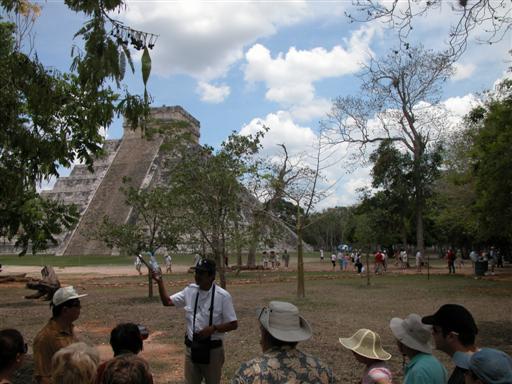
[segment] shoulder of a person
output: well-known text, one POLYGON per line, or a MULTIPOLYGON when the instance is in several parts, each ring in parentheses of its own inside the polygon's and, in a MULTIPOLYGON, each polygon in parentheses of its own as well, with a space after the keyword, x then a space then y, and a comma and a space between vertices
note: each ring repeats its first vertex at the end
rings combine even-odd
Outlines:
POLYGON ((217 294, 224 297, 231 297, 230 293, 226 290, 216 284, 215 286, 215 290, 216 294, 217 296, 217 294))

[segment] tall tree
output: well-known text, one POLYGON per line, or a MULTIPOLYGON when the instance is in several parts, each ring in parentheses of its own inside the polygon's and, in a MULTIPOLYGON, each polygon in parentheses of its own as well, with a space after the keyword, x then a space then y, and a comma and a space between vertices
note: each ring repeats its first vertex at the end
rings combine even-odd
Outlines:
POLYGON ((441 93, 441 86, 452 73, 451 61, 444 55, 418 47, 410 48, 408 52, 395 51, 380 60, 372 59, 361 76, 362 81, 361 96, 340 97, 335 100, 328 120, 325 124, 326 132, 334 144, 345 143, 350 148, 356 149, 354 160, 360 161, 361 157, 366 158, 373 145, 386 141, 391 142, 400 150, 410 154, 412 161, 412 193, 414 200, 414 209, 416 221, 416 240, 418 249, 424 250, 424 238, 423 215, 431 179, 430 174, 436 170, 431 168, 433 163, 430 154, 434 152, 441 137, 442 131, 446 123, 445 112, 438 104, 441 93))
MULTIPOLYGON (((289 156, 288 151, 285 145, 281 143, 282 153, 281 161, 282 166, 278 168, 283 171, 282 184, 283 188, 282 192, 284 199, 292 203, 295 208, 295 230, 297 237, 297 296, 301 298, 305 297, 304 256, 304 232, 307 225, 307 220, 316 204, 321 200, 324 194, 320 191, 319 186, 322 177, 321 172, 322 136, 320 136, 318 145, 314 159, 314 165, 310 166, 304 158, 304 155, 294 156, 289 156)), ((277 181, 281 177, 277 175, 277 181)))
POLYGON ((476 179, 476 207, 479 217, 480 229, 490 241, 492 239, 510 242, 512 238, 512 211, 510 200, 512 193, 512 158, 509 153, 512 146, 512 80, 505 80, 500 86, 497 92, 491 95, 482 108, 477 109, 473 114, 478 127, 475 135, 472 156, 474 163, 474 172, 476 179))
MULTIPOLYGON (((134 128, 143 122, 148 110, 149 97, 146 92, 144 98, 125 92, 123 96, 116 93, 116 88, 120 89, 127 62, 133 68, 129 49, 130 43, 144 50, 142 67, 144 84, 149 76, 150 62, 148 50, 152 36, 139 31, 142 37, 131 42, 124 38, 131 29, 109 17, 109 13, 121 9, 124 4, 122 0, 108 1, 77 1, 67 0, 66 4, 73 12, 83 12, 90 19, 74 36, 83 39, 83 49, 74 48, 72 66, 69 73, 63 73, 47 68, 38 60, 36 48, 24 53, 22 41, 24 34, 17 25, 0 20, 0 119, 2 126, 0 137, 0 171, 4 177, 0 194, 0 209, 2 213, 0 224, 0 234, 10 239, 17 238, 23 254, 32 246, 32 252, 46 248, 47 241, 55 241, 54 235, 71 226, 77 219, 75 211, 56 202, 52 203, 43 201, 36 190, 37 185, 44 180, 57 176, 59 166, 69 167, 75 162, 83 162, 92 167, 94 156, 100 154, 104 138, 100 133, 109 126, 116 114, 126 116, 134 128)), ((40 8, 27 0, 0 0, 0 9, 3 15, 15 14, 14 20, 35 20, 40 8)))
POLYGON ((180 160, 172 170, 170 178, 170 187, 173 196, 178 199, 186 214, 183 215, 184 226, 189 228, 188 237, 190 242, 195 240, 200 244, 206 244, 207 252, 212 254, 219 268, 221 286, 226 287, 224 263, 228 250, 229 245, 240 239, 240 224, 244 221, 242 208, 247 197, 247 192, 243 187, 242 182, 248 173, 255 172, 251 158, 259 151, 262 133, 258 133, 253 137, 233 134, 222 144, 220 149, 216 151, 210 146, 183 148, 179 155, 180 160))

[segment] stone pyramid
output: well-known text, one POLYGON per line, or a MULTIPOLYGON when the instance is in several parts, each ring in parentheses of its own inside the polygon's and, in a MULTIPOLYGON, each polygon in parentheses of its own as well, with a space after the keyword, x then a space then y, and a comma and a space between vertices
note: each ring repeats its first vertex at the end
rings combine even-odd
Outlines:
MULTIPOLYGON (((59 255, 108 255, 113 252, 101 241, 91 239, 91 235, 106 214, 116 223, 125 223, 130 220, 131 210, 125 203, 125 197, 120 189, 123 184, 123 179, 129 178, 131 185, 136 188, 145 187, 156 182, 162 173, 160 166, 165 155, 159 151, 164 137, 155 135, 149 140, 142 137, 140 130, 133 131, 127 127, 125 122, 124 127, 124 134, 121 140, 108 140, 105 144, 106 155, 94 162, 94 172, 90 172, 85 165, 76 165, 69 176, 59 178, 52 190, 43 192, 46 197, 77 205, 80 210, 80 219, 75 229, 60 236, 58 247, 52 251, 59 255)), ((199 143, 200 123, 180 106, 168 107, 151 108, 151 123, 163 127, 171 123, 178 121, 186 122, 195 143, 199 143)))

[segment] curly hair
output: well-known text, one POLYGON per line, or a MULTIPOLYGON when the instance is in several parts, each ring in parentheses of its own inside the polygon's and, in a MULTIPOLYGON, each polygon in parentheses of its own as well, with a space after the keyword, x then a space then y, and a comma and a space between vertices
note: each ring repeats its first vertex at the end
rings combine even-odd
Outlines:
POLYGON ((61 349, 55 353, 52 359, 52 384, 89 384, 94 382, 96 375, 97 369, 100 359, 98 351, 94 348, 82 342, 78 342, 61 349))

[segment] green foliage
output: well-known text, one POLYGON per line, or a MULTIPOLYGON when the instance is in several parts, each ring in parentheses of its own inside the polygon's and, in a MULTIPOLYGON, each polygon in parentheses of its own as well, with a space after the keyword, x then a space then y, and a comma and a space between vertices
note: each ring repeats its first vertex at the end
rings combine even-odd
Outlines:
POLYGON ((186 212, 182 217, 184 227, 189 228, 188 239, 198 250, 204 245, 204 250, 214 255, 219 263, 226 253, 227 247, 240 238, 235 224, 243 222, 242 207, 246 199, 250 199, 241 182, 251 172, 256 171, 253 162, 253 155, 257 153, 260 147, 260 140, 263 133, 258 133, 255 137, 233 134, 222 144, 220 149, 216 151, 210 146, 186 146, 178 149, 180 161, 173 167, 170 177, 170 188, 172 195, 176 197, 179 206, 183 207, 186 212))
MULTIPOLYGON (((121 97, 109 84, 113 81, 119 89, 124 76, 127 60, 133 69, 127 41, 122 40, 119 33, 112 31, 126 28, 108 16, 108 12, 120 9, 124 5, 122 0, 84 1, 69 1, 65 2, 74 12, 82 12, 90 18, 74 36, 83 39, 83 50, 74 45, 71 53, 73 58, 70 73, 62 73, 45 67, 35 55, 25 54, 15 42, 16 25, 0 21, 0 119, 2 126, 0 134, 0 170, 3 180, 0 190, 0 234, 10 239, 16 238, 23 255, 31 244, 34 253, 47 247, 47 242, 55 242, 54 235, 71 226, 78 219, 74 207, 65 207, 56 202, 44 202, 36 192, 36 187, 41 182, 57 176, 59 167, 69 167, 76 162, 83 162, 91 168, 96 155, 100 154, 104 138, 100 132, 110 125, 115 115, 125 115, 133 127, 143 126, 149 110, 149 98, 146 91, 144 98, 124 92, 121 97)), ((40 11, 39 6, 27 0, 0 0, 2 11, 14 13, 34 21, 40 11)), ((146 68, 144 78, 145 85, 150 72, 146 68)), ((145 57, 146 67, 150 56, 146 51, 145 57)))
POLYGON ((94 237, 102 239, 111 248, 117 247, 126 255, 136 255, 142 252, 150 252, 154 253, 163 246, 169 251, 176 248, 182 231, 179 214, 183 211, 175 204, 176 200, 167 189, 160 187, 150 189, 138 190, 128 185, 123 191, 126 197, 126 204, 132 207, 134 219, 130 222, 121 224, 113 222, 109 217, 105 216, 94 237))
POLYGON ((324 211, 310 215, 306 222, 307 222, 304 232, 304 238, 305 242, 315 247, 326 251, 334 249, 338 245, 342 243, 347 244, 351 244, 355 241, 354 234, 355 230, 354 213, 354 208, 350 207, 337 207, 331 208, 324 211))
POLYGON ((473 150, 471 154, 474 162, 474 173, 476 180, 476 209, 479 217, 480 229, 487 238, 491 238, 512 241, 512 207, 510 203, 510 197, 512 193, 512 157, 510 153, 512 146, 512 81, 505 81, 501 86, 500 93, 490 98, 486 105, 486 112, 480 121, 479 128, 475 134, 473 150))

